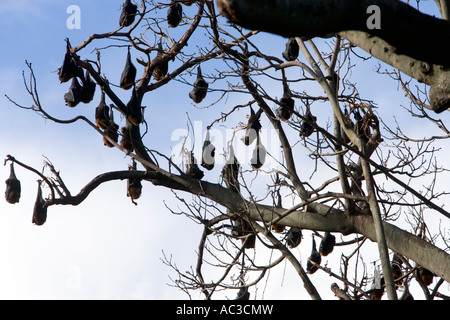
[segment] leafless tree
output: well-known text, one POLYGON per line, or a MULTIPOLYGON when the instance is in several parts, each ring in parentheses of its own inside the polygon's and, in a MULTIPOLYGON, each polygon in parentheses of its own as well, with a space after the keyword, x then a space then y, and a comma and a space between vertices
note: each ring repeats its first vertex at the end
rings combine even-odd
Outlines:
MULTIPOLYGON (((450 214, 443 205, 448 192, 436 189, 436 180, 447 171, 435 145, 450 136, 448 130, 435 111, 443 113, 447 105, 426 91, 427 85, 445 95, 448 78, 446 51, 412 49, 404 42, 409 36, 404 29, 384 29, 373 34, 364 32, 363 8, 337 8, 341 15, 321 7, 303 19, 291 14, 287 20, 284 3, 295 4, 302 18, 302 5, 314 7, 311 1, 271 1, 271 9, 254 1, 217 1, 218 7, 211 1, 176 0, 170 3, 142 0, 135 9, 125 10, 116 30, 101 34, 95 33, 76 46, 67 39, 67 55, 59 71, 61 82, 73 81, 65 101, 70 107, 80 103, 93 103, 88 93, 93 83, 102 96, 96 112, 90 117, 80 115, 70 119, 60 119, 48 112, 38 93, 38 78, 29 62, 24 77, 25 88, 32 100, 31 105, 22 105, 10 96, 11 102, 54 122, 69 125, 79 121, 86 122, 108 147, 120 149, 130 160, 131 166, 92 178, 77 194, 69 190, 60 172, 47 160, 45 168, 49 174, 28 166, 25 160, 8 155, 5 161, 35 173, 49 191, 43 204, 38 201, 35 223, 45 224, 47 211, 62 205, 79 205, 101 184, 114 180, 128 180, 128 195, 134 204, 145 195, 142 183, 171 188, 180 206, 167 205, 168 211, 204 227, 197 250, 198 257, 190 271, 181 271, 172 257, 164 256, 163 261, 177 272, 173 285, 189 294, 198 289, 211 300, 217 292, 235 290, 238 299, 249 298, 252 289, 285 261, 292 264, 311 299, 321 299, 321 291, 330 289, 315 286, 313 277, 316 272, 330 274, 330 288, 339 299, 380 299, 386 290, 389 299, 411 299, 409 288, 412 281, 419 283, 426 298, 449 298, 439 290, 450 281, 449 231, 446 227, 450 214), (149 96, 164 86, 192 88, 184 103, 209 108, 221 106, 220 114, 204 127, 208 134, 199 153, 185 142, 180 150, 184 159, 181 163, 149 146, 145 137, 152 134, 146 104, 152 104, 149 96), (352 68, 366 59, 359 47, 371 53, 374 57, 392 65, 392 70, 377 70, 386 80, 399 85, 410 100, 410 115, 435 125, 440 134, 422 137, 410 136, 400 125, 380 116, 380 107, 368 97, 361 97, 351 75, 352 68), (102 67, 102 58, 112 46, 129 52, 122 80, 108 78, 102 67), (374 273, 361 254, 370 242, 377 242, 379 255, 374 273), (216 150, 209 134, 218 127, 231 132, 223 150, 216 150), (264 41, 264 33, 259 29, 286 36, 286 47, 275 50, 264 41), (296 254, 295 247, 313 246, 312 255, 303 261, 296 254), (438 215, 443 220, 440 230, 430 230, 426 218, 438 215), (328 254, 339 263, 337 268, 323 265, 320 260, 328 254), (324 94, 302 91, 303 84, 316 84, 324 94), (206 181, 204 170, 217 170, 217 181, 206 181), (130 90, 130 101, 124 101, 116 93, 120 90, 130 90), (395 60, 396 46, 408 54, 395 60), (331 16, 327 19, 309 19, 313 14, 331 16), (231 98, 241 101, 237 106, 226 102, 231 98), (94 50, 97 59, 89 59, 89 50, 94 50), (242 161, 241 150, 251 156, 242 161), (362 19, 344 19, 355 14, 362 19), (293 27, 291 18, 301 25, 293 27), (345 248, 339 257, 337 249, 345 248)), ((381 1, 389 21, 398 11, 419 19, 426 19, 419 11, 399 1, 381 1)), ((441 36, 449 35, 447 21, 433 18, 429 26, 441 36)), ((422 40, 435 46, 427 31, 422 40)), ((411 23, 423 32, 423 23, 411 23)))

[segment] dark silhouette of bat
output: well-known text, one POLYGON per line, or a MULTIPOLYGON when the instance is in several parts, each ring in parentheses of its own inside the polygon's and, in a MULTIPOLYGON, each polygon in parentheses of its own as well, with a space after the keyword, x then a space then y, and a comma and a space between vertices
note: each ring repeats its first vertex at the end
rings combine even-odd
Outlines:
POLYGON ((255 113, 253 109, 250 106, 250 115, 246 128, 246 130, 244 138, 244 144, 246 145, 250 145, 256 138, 259 134, 259 132, 261 128, 260 118, 262 111, 262 109, 260 109, 255 113))
POLYGON ((282 54, 283 58, 287 61, 292 61, 296 60, 299 54, 299 47, 297 42, 295 38, 289 38, 289 39, 286 44, 286 48, 284 52, 282 54))
POLYGON ((86 103, 88 103, 92 101, 94 97, 96 88, 96 83, 91 79, 90 74, 87 70, 86 72, 86 76, 82 79, 83 85, 82 84, 81 98, 81 102, 86 103))
POLYGON ((248 287, 246 286, 242 286, 239 290, 237 294, 237 296, 235 300, 249 300, 250 298, 250 293, 248 291, 248 287))
POLYGON ((183 9, 182 8, 181 4, 178 2, 172 1, 172 2, 167 12, 167 18, 169 27, 173 28, 177 27, 182 20, 183 9))
POLYGON ((256 236, 253 231, 250 224, 245 220, 242 218, 239 217, 231 219, 233 227, 232 231, 232 235, 236 237, 242 237, 242 242, 246 241, 245 244, 245 248, 247 249, 251 249, 255 248, 256 236))
MULTIPOLYGON (((161 80, 167 73, 168 71, 168 61, 163 62, 159 61, 156 66, 153 72, 153 78, 157 81, 161 80)), ((162 43, 160 42, 158 46, 158 52, 155 58, 155 61, 161 60, 162 56, 163 56, 164 52, 162 48, 162 43)))
POLYGON ((397 287, 401 286, 402 282, 402 280, 398 280, 401 278, 403 274, 401 268, 398 264, 394 263, 392 264, 391 265, 391 269, 393 274, 393 278, 396 286, 397 287))
POLYGON ((296 247, 301 243, 302 237, 302 231, 300 228, 292 227, 291 227, 287 233, 286 236, 286 241, 287 245, 291 248, 295 248, 296 247))
POLYGON ((284 84, 284 89, 283 96, 280 100, 280 106, 276 110, 277 115, 280 119, 281 120, 285 121, 289 120, 292 115, 294 111, 294 107, 295 103, 291 96, 291 93, 287 85, 288 84, 284 84))
POLYGON ((314 125, 317 119, 315 116, 313 116, 310 110, 309 106, 308 105, 307 110, 304 116, 305 119, 303 121, 301 125, 300 132, 300 136, 304 138, 308 137, 314 132, 314 128, 313 123, 314 125))
POLYGON ((273 230, 275 230, 273 231, 277 233, 281 233, 285 230, 285 226, 283 225, 277 224, 273 224, 271 225, 273 230))
POLYGON ((131 60, 131 58, 130 47, 128 47, 127 59, 126 60, 125 66, 122 72, 120 82, 120 87, 125 90, 128 90, 132 88, 135 82, 136 75, 137 71, 131 60))
POLYGON ((98 127, 104 130, 107 128, 110 122, 110 118, 109 115, 110 111, 109 106, 106 105, 105 100, 105 94, 102 90, 101 99, 101 100, 95 111, 95 120, 98 127))
POLYGON ((134 86, 133 89, 131 97, 129 101, 126 106, 127 118, 133 125, 139 125, 143 120, 142 108, 141 108, 138 96, 137 95, 136 89, 134 86))
POLYGON ((199 180, 203 178, 204 174, 202 170, 198 167, 197 162, 197 161, 194 156, 193 152, 188 152, 188 161, 186 169, 186 176, 193 179, 197 179, 199 180))
POLYGON ((5 181, 6 185, 5 197, 7 202, 11 204, 14 204, 19 202, 21 193, 21 184, 19 180, 17 178, 15 174, 13 162, 10 165, 10 174, 9 178, 5 181))
POLYGON ((321 256, 326 256, 332 252, 336 241, 335 236, 328 232, 325 232, 325 234, 320 243, 319 247, 319 251, 321 256))
POLYGON ((210 134, 210 130, 208 127, 206 134, 205 140, 202 149, 202 161, 201 166, 208 170, 212 170, 214 167, 215 161, 214 156, 215 158, 215 146, 211 143, 210 134))
POLYGON ((316 265, 320 265, 321 261, 321 256, 319 252, 317 251, 316 247, 316 243, 313 234, 312 239, 312 250, 310 255, 307 261, 307 267, 306 269, 308 274, 312 274, 316 272, 318 270, 318 266, 316 265))
POLYGON ((434 275, 432 272, 425 268, 421 267, 419 270, 419 274, 421 279, 424 283, 427 286, 431 285, 431 284, 433 281, 434 275))
POLYGON ((240 188, 238 180, 240 165, 237 159, 234 154, 234 151, 232 146, 230 146, 230 151, 229 157, 221 172, 223 180, 228 189, 229 189, 234 192, 238 193, 240 192, 240 188))
POLYGON ((139 179, 134 179, 130 178, 127 182, 127 196, 131 198, 133 200, 138 200, 141 195, 142 191, 142 187, 141 180, 139 179))
POLYGON ((122 127, 121 130, 122 138, 120 144, 122 147, 126 149, 130 152, 132 152, 134 148, 133 147, 131 140, 129 129, 129 122, 127 122, 126 126, 122 127))
POLYGON ((106 138, 109 138, 116 143, 118 142, 119 133, 118 132, 119 127, 114 121, 112 108, 110 108, 108 117, 109 121, 106 126, 103 133, 104 133, 103 139, 104 145, 110 148, 114 147, 114 144, 106 138))
POLYGON ((200 66, 198 66, 197 78, 194 84, 193 90, 189 93, 189 97, 196 103, 199 103, 206 97, 209 84, 204 80, 200 66))
POLYGON ((67 82, 75 76, 78 75, 80 70, 76 63, 72 57, 70 52, 71 48, 70 43, 68 39, 66 39, 66 51, 63 62, 62 66, 58 69, 58 74, 60 82, 63 83, 67 82))
POLYGON ((43 199, 41 187, 41 180, 39 180, 38 183, 38 188, 36 200, 34 206, 32 219, 32 223, 39 226, 43 225, 46 221, 47 217, 47 208, 45 205, 45 200, 43 199))
POLYGON ((123 5, 119 21, 120 26, 125 27, 129 26, 134 22, 137 11, 137 6, 133 4, 130 0, 126 0, 124 4, 123 5))
MULTIPOLYGON (((111 139, 116 143, 118 142, 118 136, 119 136, 118 132, 119 126, 111 119, 108 125, 104 131, 104 134, 111 139)), ((104 136, 103 139, 104 145, 110 148, 114 147, 114 144, 112 143, 104 136)))
MULTIPOLYGON (((131 178, 127 179, 127 197, 130 197, 132 201, 139 199, 142 193, 142 186, 141 179, 137 178, 131 178)), ((136 163, 133 159, 133 165, 128 168, 130 170, 136 170, 136 163)))
POLYGON ((258 169, 262 167, 265 162, 267 152, 265 148, 262 144, 260 140, 259 133, 257 136, 257 142, 251 158, 251 165, 254 169, 258 169))
POLYGON ((402 279, 400 279, 403 275, 402 269, 401 267, 403 263, 403 261, 399 258, 397 254, 394 253, 391 265, 391 269, 393 274, 393 278, 396 286, 397 287, 401 286, 403 282, 402 279))
POLYGON ((70 85, 69 90, 64 96, 65 101, 67 106, 71 107, 75 107, 76 106, 81 102, 83 89, 77 79, 77 77, 73 77, 72 80, 71 87, 70 85))

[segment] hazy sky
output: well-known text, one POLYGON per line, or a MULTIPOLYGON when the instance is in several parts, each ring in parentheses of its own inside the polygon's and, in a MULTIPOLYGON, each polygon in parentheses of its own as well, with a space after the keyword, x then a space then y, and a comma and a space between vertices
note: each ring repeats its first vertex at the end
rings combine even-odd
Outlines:
MULTIPOLYGON (((19 204, 12 205, 0 200, 0 299, 163 299, 186 298, 185 294, 166 285, 177 275, 160 261, 164 255, 171 256, 181 270, 187 270, 196 262, 196 251, 202 228, 184 217, 172 215, 164 206, 164 198, 176 210, 178 205, 170 190, 146 184, 136 207, 126 196, 126 181, 117 181, 104 184, 96 190, 78 207, 50 207, 46 224, 38 228, 30 222, 37 188, 36 176, 16 165, 16 173, 22 184, 22 196, 19 204)), ((42 168, 46 156, 60 172, 69 189, 75 194, 97 174, 114 170, 124 170, 130 162, 120 151, 103 147, 102 137, 85 123, 81 122, 68 126, 47 121, 34 112, 17 108, 5 99, 5 94, 24 106, 30 106, 31 101, 23 86, 22 69, 27 74, 25 60, 32 63, 38 82, 38 88, 41 101, 50 113, 61 118, 68 119, 80 112, 91 118, 100 98, 99 87, 92 103, 88 105, 82 104, 73 109, 66 107, 63 98, 69 84, 60 84, 55 70, 61 65, 65 50, 65 38, 69 37, 73 46, 78 45, 91 34, 111 31, 117 29, 122 1, 32 0, 2 0, 0 4, 0 42, 2 48, 0 58, 0 156, 11 154, 21 161, 38 169, 42 168), (81 10, 81 29, 71 29, 67 27, 69 5, 77 5, 81 10)), ((144 102, 149 105, 149 144, 157 150, 168 152, 180 141, 170 141, 175 130, 185 130, 187 121, 186 113, 203 128, 219 114, 222 103, 209 110, 200 110, 193 107, 187 97, 190 87, 178 86, 175 91, 170 86, 149 95, 144 102), (167 120, 172 122, 169 130, 167 120)), ((392 108, 397 107, 402 96, 394 82, 373 73, 377 63, 373 59, 362 68, 353 70, 360 92, 387 108, 381 112, 393 114, 392 108)), ((268 290, 263 287, 257 292, 258 296, 271 299, 309 298, 289 264, 283 264, 264 284, 268 290)), ((102 52, 103 71, 112 79, 120 77, 126 52, 123 47, 102 52)), ((285 38, 267 35, 267 40, 280 56, 284 48, 285 38)), ((295 250, 304 260, 310 252, 310 236, 304 238, 304 247, 295 250)), ((103 45, 100 40, 81 52, 81 57, 95 59, 92 49, 103 45)), ((9 166, 0 166, 0 177, 5 180, 9 173, 9 166)), ((218 182, 217 170, 204 176, 212 182, 218 182)), ((313 275, 313 281, 328 280, 328 275, 313 275)), ((193 15, 197 8, 193 6, 185 10, 193 15)), ((234 299, 235 291, 226 296, 234 299)), ((125 98, 130 92, 120 92, 125 98)), ((226 101, 231 104, 240 101, 226 101)))
MULTIPOLYGON (((170 197, 170 191, 148 185, 143 186, 145 195, 135 207, 126 196, 126 181, 106 183, 93 192, 91 197, 78 207, 49 208, 47 223, 41 228, 31 224, 31 216, 37 188, 37 177, 16 166, 16 173, 22 184, 22 196, 19 204, 10 205, 2 200, 0 204, 0 298, 165 298, 184 297, 176 290, 167 290, 170 270, 161 263, 163 249, 169 255, 176 249, 179 261, 194 261, 195 236, 192 244, 189 238, 181 240, 182 245, 192 250, 177 250, 180 245, 180 236, 190 234, 199 235, 194 224, 188 232, 183 227, 184 222, 168 213, 161 199, 170 197)), ((92 33, 117 29, 122 1, 22 1, 2 1, 0 5, 0 37, 3 49, 0 70, 1 104, 1 134, 0 150, 3 155, 10 154, 22 161, 39 169, 43 167, 44 155, 54 164, 74 194, 96 175, 107 171, 126 169, 129 162, 120 151, 103 147, 102 138, 83 122, 68 126, 59 125, 43 119, 35 113, 14 107, 4 97, 4 93, 27 107, 32 103, 23 87, 22 70, 26 70, 25 60, 31 62, 36 73, 40 97, 49 112, 62 118, 71 118, 78 112, 86 112, 91 118, 100 98, 99 87, 91 105, 79 105, 76 110, 70 110, 64 103, 63 96, 70 84, 60 84, 55 70, 61 65, 65 50, 65 38, 69 37, 73 45, 77 45, 92 33), (72 3, 81 8, 81 29, 68 30, 66 22, 70 15, 65 12, 72 3)), ((121 66, 109 71, 120 75, 124 63, 123 52, 110 50, 120 55, 120 64, 111 59, 111 65, 121 66)), ((1 167, 1 176, 7 178, 9 166, 1 167)))

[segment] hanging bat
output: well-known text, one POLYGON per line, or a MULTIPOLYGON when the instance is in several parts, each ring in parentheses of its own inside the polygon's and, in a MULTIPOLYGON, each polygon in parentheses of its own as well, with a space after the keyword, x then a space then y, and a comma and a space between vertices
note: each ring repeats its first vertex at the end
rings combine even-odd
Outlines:
POLYGON ((427 286, 431 285, 431 284, 433 281, 434 275, 432 272, 425 268, 421 267, 420 269, 419 267, 419 274, 421 279, 424 283, 427 286))
POLYGON ((126 106, 127 118, 132 124, 138 126, 143 120, 142 108, 141 108, 138 96, 135 87, 133 87, 133 89, 131 97, 129 101, 126 106))
POLYGON ((399 279, 403 276, 403 274, 400 265, 397 264, 397 263, 393 263, 391 264, 391 268, 393 276, 393 277, 396 287, 400 287, 402 284, 402 280, 399 279))
POLYGON ((167 12, 167 18, 169 27, 174 28, 178 26, 182 19, 182 16, 183 12, 181 4, 177 2, 172 1, 172 3, 169 8, 167 12))
MULTIPOLYGON (((135 178, 130 178, 128 179, 127 180, 127 197, 130 197, 132 201, 136 200, 140 198, 142 192, 142 188, 141 179, 135 178)), ((136 170, 136 164, 134 160, 133 161, 133 165, 129 166, 129 170, 136 170)))
POLYGON ((239 193, 240 189, 239 183, 238 180, 240 165, 236 158, 234 154, 234 151, 232 146, 230 146, 229 157, 226 164, 225 165, 222 170, 222 177, 224 181, 227 188, 235 192, 239 193))
POLYGON ((120 87, 125 90, 127 90, 131 89, 135 82, 136 75, 137 71, 131 60, 130 46, 129 48, 128 46, 128 52, 126 61, 125 66, 122 72, 120 82, 120 87))
MULTIPOLYGON (((167 73, 168 71, 168 61, 164 61, 166 62, 159 62, 155 68, 152 75, 153 75, 153 78, 157 81, 161 80, 167 73)), ((157 61, 163 57, 164 52, 162 48, 162 44, 160 41, 159 46, 159 47, 157 55, 155 58, 156 62, 157 61)))
POLYGON ((133 4, 132 4, 130 0, 126 0, 122 8, 121 14, 119 19, 119 23, 121 27, 125 27, 129 26, 134 22, 137 11, 137 6, 133 4))
POLYGON ((63 83, 67 82, 75 76, 79 71, 78 67, 72 57, 70 51, 71 47, 69 42, 67 38, 66 43, 66 51, 63 62, 62 66, 58 69, 58 74, 60 82, 63 83))
POLYGON ((38 188, 36 200, 34 206, 33 212, 32 223, 39 226, 43 225, 46 221, 47 217, 47 206, 45 206, 45 201, 42 196, 41 184, 41 180, 39 180, 38 183, 38 188))
POLYGON ((243 219, 238 217, 237 219, 231 220, 233 225, 232 235, 237 237, 241 237, 243 242, 246 241, 245 244, 245 248, 248 249, 254 249, 256 240, 256 236, 249 223, 243 219))
POLYGON ((106 105, 105 100, 105 94, 102 90, 101 100, 95 111, 95 120, 98 127, 104 130, 107 128, 110 122, 110 118, 109 115, 110 111, 109 106, 106 105))
POLYGON ((285 226, 283 225, 277 224, 273 224, 274 225, 271 225, 273 230, 275 230, 273 231, 277 233, 281 233, 285 230, 285 226))
POLYGON ((244 138, 244 144, 246 145, 250 145, 255 139, 258 135, 261 128, 260 118, 262 111, 262 109, 260 109, 255 113, 253 109, 250 106, 250 115, 246 128, 246 130, 244 138))
POLYGON ((141 195, 142 191, 142 187, 141 180, 139 179, 131 179, 131 178, 127 180, 127 196, 131 198, 133 200, 138 200, 141 195))
POLYGON ((21 184, 19 180, 17 178, 14 171, 14 166, 12 162, 10 165, 10 174, 9 178, 5 181, 6 185, 5 197, 7 202, 11 204, 14 204, 19 202, 21 193, 21 184))
MULTIPOLYGON (((104 134, 115 142, 117 143, 119 134, 118 133, 119 126, 111 120, 108 125, 104 131, 104 134)), ((104 135, 103 139, 104 145, 110 148, 114 147, 114 143, 113 145, 104 135)))
POLYGON ((276 109, 277 116, 281 119, 279 120, 285 121, 289 120, 292 115, 294 111, 294 107, 295 103, 291 96, 291 93, 287 85, 284 85, 284 91, 283 96, 280 100, 280 105, 281 106, 276 109))
POLYGON ((202 170, 198 167, 197 162, 192 152, 188 152, 188 161, 187 165, 186 172, 187 177, 194 179, 198 179, 199 180, 203 178, 204 174, 202 170))
POLYGON ((82 88, 76 77, 74 77, 73 76, 71 85, 68 92, 64 95, 64 98, 67 106, 72 107, 74 107, 80 103, 82 98, 82 88))
POLYGON ((308 105, 306 113, 304 117, 305 118, 302 123, 301 125, 300 132, 300 136, 304 138, 308 137, 314 132, 314 128, 313 123, 314 125, 317 119, 317 118, 311 114, 311 112, 309 107, 308 105))
POLYGON ((267 152, 265 148, 260 141, 259 133, 257 137, 257 142, 251 158, 251 165, 254 169, 258 169, 262 167, 262 166, 265 162, 267 152))
POLYGON ((82 79, 83 81, 81 96, 81 102, 86 103, 88 103, 92 101, 94 97, 96 88, 96 83, 91 79, 90 74, 87 70, 86 72, 86 76, 82 79))
POLYGON ((391 265, 391 269, 393 274, 393 277, 396 287, 398 287, 402 285, 403 281, 402 279, 399 279, 403 276, 402 267, 403 262, 396 253, 394 253, 391 265))
POLYGON ((288 42, 286 44, 286 48, 284 52, 282 54, 283 58, 287 61, 292 61, 296 60, 299 54, 299 47, 297 42, 295 38, 289 38, 288 42))
POLYGON ((318 270, 318 266, 316 265, 314 264, 318 264, 319 265, 321 262, 321 256, 317 250, 316 247, 316 243, 313 235, 312 238, 312 250, 307 262, 307 267, 306 269, 308 274, 312 274, 316 272, 318 270))
POLYGON ((108 137, 113 141, 116 143, 118 142, 118 138, 119 136, 118 132, 119 126, 114 122, 112 109, 110 109, 109 117, 109 121, 106 126, 104 130, 104 134, 103 139, 104 145, 110 148, 114 147, 114 144, 110 142, 107 138, 108 137))
POLYGON ((121 128, 122 139, 121 140, 120 145, 124 148, 131 152, 133 151, 133 146, 131 140, 129 129, 129 122, 127 122, 127 125, 121 128))
POLYGON ((195 81, 193 90, 189 93, 189 96, 195 103, 199 103, 206 97, 209 84, 203 78, 200 66, 198 66, 198 69, 196 81, 195 81))
POLYGON ((248 287, 246 286, 242 286, 239 290, 237 294, 237 296, 235 300, 249 300, 250 297, 250 293, 248 291, 248 287))
POLYGON ((325 232, 325 234, 320 243, 319 247, 319 251, 321 256, 326 256, 332 252, 333 251, 336 240, 334 235, 330 234, 329 232, 325 232))
POLYGON ((292 226, 288 232, 287 231, 286 237, 286 241, 287 245, 291 248, 295 248, 296 247, 301 243, 302 237, 302 230, 299 228, 293 227, 292 226))
POLYGON ((201 165, 206 169, 208 170, 212 170, 214 168, 215 146, 211 143, 210 138, 210 130, 208 127, 206 134, 205 140, 202 149, 202 161, 201 165))

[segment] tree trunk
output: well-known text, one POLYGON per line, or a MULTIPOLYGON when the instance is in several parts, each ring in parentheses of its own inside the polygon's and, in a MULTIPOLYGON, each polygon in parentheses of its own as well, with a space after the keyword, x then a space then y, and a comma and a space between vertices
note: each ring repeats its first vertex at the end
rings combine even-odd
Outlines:
MULTIPOLYGON (((287 37, 303 37, 310 38, 337 33, 353 42, 377 58, 389 64, 414 78, 431 86, 430 95, 431 109, 437 113, 447 110, 450 106, 450 78, 449 74, 450 60, 448 56, 446 47, 450 40, 450 22, 424 14, 401 1, 387 0, 370 1, 350 0, 266 0, 262 1, 242 0, 216 0, 217 4, 222 14, 227 17, 230 21, 248 29, 265 31, 287 37), (376 5, 379 9, 380 28, 369 28, 368 21, 371 15, 367 8, 372 5, 376 5)), ((442 10, 446 11, 446 1, 442 1, 442 10)))

